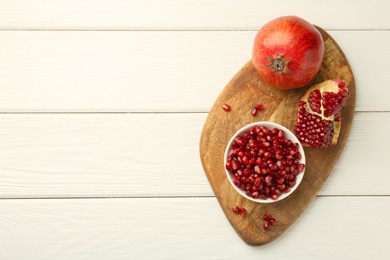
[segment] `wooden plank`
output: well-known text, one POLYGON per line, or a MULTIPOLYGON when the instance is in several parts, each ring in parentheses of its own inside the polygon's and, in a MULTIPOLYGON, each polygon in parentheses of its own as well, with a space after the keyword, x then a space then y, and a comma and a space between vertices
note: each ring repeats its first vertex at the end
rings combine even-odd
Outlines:
POLYGON ((0 12, 0 28, 13 29, 93 29, 168 30, 241 30, 256 29, 268 21, 279 16, 288 15, 298 15, 326 29, 390 29, 390 20, 388 13, 390 6, 388 1, 384 0, 362 1, 342 1, 332 0, 317 2, 307 0, 269 1, 245 0, 241 1, 227 0, 217 0, 213 1, 201 0, 137 0, 133 1, 121 0, 56 0, 52 1, 40 0, 31 1, 15 0, 2 0, 0 12))
MULTIPOLYGON (((45 112, 62 111, 70 112, 74 111, 91 112, 108 111, 181 112, 208 112, 219 93, 236 72, 250 59, 253 40, 256 32, 252 31, 240 32, 51 32, 20 32, 2 31, 0 37, 0 111, 15 111, 24 112, 41 111, 45 112)), ((390 59, 390 32, 376 31, 339 31, 330 33, 340 45, 349 60, 355 75, 358 90, 357 111, 390 111, 390 103, 387 98, 390 94, 385 76, 390 68, 386 62, 378 66, 378 56, 383 60, 390 59)))
MULTIPOLYGON (((0 119, 0 198, 76 197, 173 196, 213 196, 212 192, 202 168, 199 156, 199 143, 201 130, 208 114, 60 114, 17 114, 1 114, 0 119)), ((357 113, 345 150, 329 181, 320 193, 322 195, 390 195, 387 179, 386 163, 390 155, 388 136, 390 129, 390 113, 357 113)))
POLYGON ((0 254, 2 260, 27 259, 32 260, 60 260, 69 259, 98 260, 113 259, 213 259, 217 256, 221 259, 256 259, 260 257, 270 259, 368 259, 373 256, 377 259, 386 259, 390 253, 387 236, 390 230, 390 197, 330 197, 317 199, 288 232, 270 244, 260 247, 249 247, 240 240, 224 217, 215 198, 133 199, 43 200, 0 200, 1 213, 0 218, 0 243, 2 247, 0 254), (374 217, 375 223, 366 223, 374 217))

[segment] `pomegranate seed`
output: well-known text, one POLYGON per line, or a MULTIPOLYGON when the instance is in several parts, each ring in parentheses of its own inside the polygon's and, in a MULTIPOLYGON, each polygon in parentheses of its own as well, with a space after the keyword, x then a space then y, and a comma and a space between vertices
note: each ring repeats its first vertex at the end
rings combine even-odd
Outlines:
POLYGON ((255 108, 254 107, 251 111, 251 114, 254 118, 257 114, 257 109, 255 108))
POLYGON ((279 130, 278 135, 279 138, 282 138, 284 135, 284 131, 283 130, 279 130))
POLYGON ((226 169, 230 171, 231 169, 232 171, 231 162, 227 162, 226 165, 226 169))
POLYGON ((264 221, 263 224, 263 229, 265 230, 269 230, 270 226, 270 223, 268 221, 264 221))
POLYGON ((259 105, 255 105, 257 106, 255 107, 258 111, 262 111, 264 108, 265 107, 261 104, 257 104, 259 105))
POLYGON ((303 164, 299 164, 298 169, 299 172, 303 172, 303 171, 305 167, 305 165, 303 164))
POLYGON ((224 111, 229 112, 231 111, 231 109, 230 105, 226 104, 222 104, 224 105, 222 107, 224 111))
POLYGON ((276 226, 277 225, 277 221, 273 218, 270 218, 269 220, 269 224, 273 225, 271 226, 276 226))
POLYGON ((256 164, 256 162, 254 158, 252 158, 249 160, 249 164, 252 165, 256 164))
POLYGON ((258 157, 255 162, 257 166, 259 166, 260 167, 262 163, 262 161, 260 157, 258 157))
POLYGON ((278 184, 283 184, 285 180, 283 179, 285 178, 279 177, 281 178, 277 178, 276 181, 278 184))
POLYGON ((257 152, 256 152, 253 150, 250 151, 250 156, 255 157, 253 158, 257 157, 257 152))
POLYGON ((245 217, 247 213, 246 209, 245 208, 241 208, 239 212, 239 214, 243 217, 245 217))
POLYGON ((264 153, 264 158, 268 159, 269 158, 270 158, 272 154, 270 154, 272 153, 268 151, 264 153))
POLYGON ((244 176, 241 177, 241 182, 246 183, 248 182, 248 178, 244 176))
POLYGON ((238 167, 238 162, 236 160, 232 160, 232 161, 231 165, 233 170, 237 170, 239 166, 238 167))
POLYGON ((246 165, 249 163, 249 160, 247 156, 243 156, 242 158, 242 162, 245 166, 246 165))
POLYGON ((259 194, 259 193, 260 192, 256 191, 252 193, 251 196, 251 197, 255 198, 258 198, 259 194))
POLYGON ((254 182, 254 185, 258 187, 259 185, 260 187, 261 182, 261 178, 259 177, 257 177, 254 182))
POLYGON ((271 183, 272 179, 272 177, 270 176, 266 176, 265 179, 265 183, 267 184, 271 183))
POLYGON ((297 181, 293 180, 289 182, 288 181, 288 186, 291 187, 292 187, 297 183, 295 182, 297 181))
POLYGON ((241 213, 240 212, 240 208, 238 206, 234 205, 232 208, 232 211, 237 214, 241 213))
POLYGON ((272 145, 268 142, 263 142, 262 146, 266 148, 270 147, 272 145))
POLYGON ((265 220, 269 220, 271 217, 272 216, 268 213, 265 213, 263 216, 264 221, 265 220))
POLYGON ((276 200, 278 197, 279 196, 275 193, 272 193, 270 196, 271 199, 276 200))
POLYGON ((237 145, 242 146, 244 143, 242 139, 238 137, 237 137, 235 141, 237 144, 237 145))

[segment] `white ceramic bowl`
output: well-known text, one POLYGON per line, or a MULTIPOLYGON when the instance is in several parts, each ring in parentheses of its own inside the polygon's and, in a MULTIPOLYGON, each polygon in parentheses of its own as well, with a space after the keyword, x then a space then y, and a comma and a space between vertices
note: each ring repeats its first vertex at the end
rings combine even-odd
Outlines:
POLYGON ((255 122, 247 125, 242 128, 235 133, 230 140, 225 150, 224 159, 224 167, 227 177, 229 181, 236 191, 240 193, 244 197, 252 201, 260 203, 271 203, 279 201, 289 196, 296 190, 303 178, 306 167, 306 163, 305 154, 301 144, 297 138, 290 130, 283 126, 279 124, 273 122, 265 121, 258 121, 260 122, 255 122), (300 163, 305 164, 304 170, 296 176, 296 184, 292 187, 288 193, 283 193, 275 200, 270 198, 264 199, 253 198, 246 195, 245 191, 242 190, 233 183, 233 176, 230 171, 226 169, 226 165, 229 153, 231 149, 231 146, 235 138, 240 135, 247 131, 254 126, 263 126, 269 129, 277 128, 284 131, 286 139, 290 139, 293 143, 298 143, 298 150, 301 154, 300 163))

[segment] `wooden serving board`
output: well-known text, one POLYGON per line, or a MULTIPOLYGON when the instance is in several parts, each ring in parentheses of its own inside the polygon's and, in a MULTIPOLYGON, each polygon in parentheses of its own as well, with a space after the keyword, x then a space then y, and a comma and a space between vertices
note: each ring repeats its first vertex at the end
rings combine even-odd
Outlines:
POLYGON ((200 154, 203 167, 212 188, 227 218, 240 237, 249 245, 262 245, 275 239, 290 227, 314 199, 330 175, 343 150, 350 131, 354 114, 356 93, 354 79, 352 71, 345 56, 335 41, 323 30, 317 27, 321 33, 325 43, 325 52, 323 62, 320 70, 315 78, 308 86, 293 90, 280 90, 269 86, 259 77, 250 61, 242 68, 226 86, 211 109, 203 129, 200 142, 200 154), (283 125, 293 131, 294 127, 298 101, 308 87, 328 79, 337 79, 337 78, 345 80, 351 94, 342 112, 342 123, 341 132, 337 145, 332 147, 319 149, 313 148, 304 148, 307 161, 305 175, 301 183, 295 192, 287 198, 278 202, 267 204, 261 204, 253 202, 241 196, 231 185, 226 176, 224 168, 224 151, 229 140, 236 131, 245 125, 257 121, 272 121, 283 125), (262 217, 264 213, 270 213, 277 221, 277 225, 266 231, 262 227, 262 217), (235 214, 231 211, 232 204, 247 208, 248 213, 246 217, 235 214), (255 117, 250 116, 250 111, 257 104, 263 104, 265 108, 255 117), (221 107, 225 103, 229 104, 232 108, 231 112, 227 113, 221 107))

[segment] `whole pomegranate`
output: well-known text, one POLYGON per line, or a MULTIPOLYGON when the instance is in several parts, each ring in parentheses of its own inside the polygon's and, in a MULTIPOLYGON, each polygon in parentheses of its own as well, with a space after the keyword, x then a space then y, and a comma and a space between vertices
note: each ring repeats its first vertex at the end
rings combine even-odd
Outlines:
POLYGON ((324 43, 321 34, 313 25, 301 18, 294 16, 286 16, 272 20, 260 29, 255 38, 252 56, 252 61, 255 68, 262 78, 272 86, 283 89, 290 89, 302 87, 310 82, 318 72, 322 62, 324 51, 324 43))
POLYGON ((313 86, 307 90, 301 99, 298 104, 298 113, 296 121, 295 130, 296 135, 304 147, 305 146, 310 146, 318 148, 331 146, 336 144, 338 139, 341 127, 341 117, 340 110, 345 104, 346 100, 349 96, 349 92, 343 80, 328 80, 313 86))

